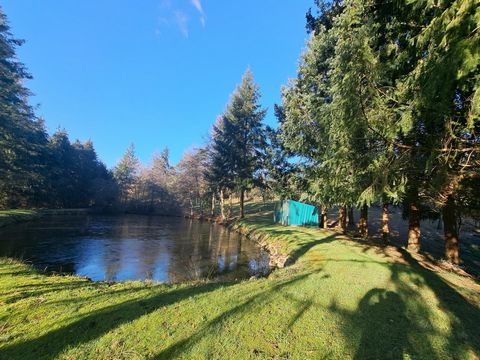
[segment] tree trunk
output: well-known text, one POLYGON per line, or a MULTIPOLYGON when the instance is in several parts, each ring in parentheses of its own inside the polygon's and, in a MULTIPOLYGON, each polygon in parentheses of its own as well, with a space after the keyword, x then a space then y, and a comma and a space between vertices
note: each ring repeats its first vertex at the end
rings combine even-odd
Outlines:
POLYGON ((443 222, 444 227, 445 249, 445 256, 447 261, 454 264, 459 264, 460 260, 459 253, 459 240, 457 224, 457 218, 456 216, 454 199, 450 196, 449 196, 445 205, 442 210, 443 222))
POLYGON ((192 199, 191 196, 189 200, 190 204, 190 217, 193 218, 194 212, 194 208, 192 199))
POLYGON ((327 221, 328 221, 327 216, 327 207, 323 206, 322 209, 322 216, 321 214, 322 220, 322 228, 327 229, 328 226, 327 221))
POLYGON ((358 228, 361 236, 365 238, 368 236, 368 206, 365 204, 361 206, 360 213, 360 220, 359 218, 358 228))
POLYGON ((202 198, 200 194, 198 194, 198 202, 200 210, 200 215, 203 219, 204 215, 204 211, 202 198))
POLYGON ((353 207, 348 207, 348 226, 350 227, 354 227, 355 223, 354 222, 354 211, 353 207))
POLYGON ((225 220, 225 213, 224 198, 224 194, 223 190, 224 189, 220 190, 220 201, 221 219, 222 221, 225 220))
POLYGON ((231 218, 233 211, 233 192, 230 192, 229 197, 229 206, 228 213, 227 217, 230 218, 231 218))
POLYGON ((244 218, 244 204, 245 190, 242 188, 240 191, 240 217, 241 219, 244 218))
POLYGON ((325 228, 326 226, 326 219, 324 216, 324 211, 325 207, 321 206, 319 206, 317 207, 318 213, 318 224, 319 228, 325 228))
POLYGON ((386 203, 383 204, 382 221, 382 237, 383 241, 388 242, 389 238, 390 231, 389 226, 389 211, 388 204, 386 203))
POLYGON ((210 213, 211 217, 214 217, 215 213, 215 192, 212 192, 211 205, 211 211, 210 213))
POLYGON ((411 251, 416 252, 420 251, 420 238, 421 234, 420 221, 420 211, 418 203, 418 190, 415 190, 411 196, 409 206, 409 220, 408 241, 407 248, 411 251))
POLYGON ((343 233, 346 229, 346 208, 343 206, 339 208, 339 215, 338 226, 339 228, 343 233))

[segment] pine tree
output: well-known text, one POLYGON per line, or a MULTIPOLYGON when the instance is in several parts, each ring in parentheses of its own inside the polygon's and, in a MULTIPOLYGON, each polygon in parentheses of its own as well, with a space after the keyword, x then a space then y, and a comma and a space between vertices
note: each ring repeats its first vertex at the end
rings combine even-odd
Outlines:
MULTIPOLYGON (((392 88, 394 82, 388 68, 389 64, 383 61, 385 41, 377 30, 381 27, 376 18, 373 1, 352 0, 344 3, 343 12, 335 21, 333 30, 336 34, 335 56, 332 61, 331 81, 332 85, 332 103, 331 110, 333 115, 331 131, 331 137, 337 145, 332 161, 333 168, 347 164, 350 169, 349 177, 353 186, 353 200, 360 208, 360 218, 359 227, 361 235, 368 236, 368 206, 378 201, 384 208, 384 222, 388 221, 388 203, 399 201, 404 192, 405 179, 400 170, 391 165, 397 160, 397 151, 395 144, 400 128, 390 105, 392 88)), ((387 235, 387 224, 385 224, 385 238, 387 235)))
POLYGON ((207 166, 204 173, 209 190, 214 198, 216 193, 218 195, 220 202, 220 213, 222 221, 225 220, 225 210, 224 206, 225 192, 233 189, 234 185, 233 181, 234 175, 233 161, 231 156, 229 135, 226 130, 227 125, 225 117, 219 116, 212 128, 211 137, 207 151, 208 153, 207 166))
POLYGON ((299 198, 300 194, 298 182, 294 181, 298 178, 299 167, 290 159, 291 155, 284 146, 282 139, 282 125, 285 120, 285 114, 284 110, 281 106, 275 105, 274 109, 279 125, 279 129, 274 129, 268 126, 266 128, 266 136, 268 144, 266 151, 266 157, 264 167, 265 186, 270 190, 282 200, 288 198, 299 198))
MULTIPOLYGON (((335 129, 335 115, 332 111, 332 63, 335 53, 336 35, 332 27, 328 28, 321 23, 316 29, 309 42, 307 48, 301 59, 297 78, 288 85, 283 91, 283 104, 285 111, 285 120, 281 127, 284 144, 289 151, 300 157, 305 172, 304 177, 307 183, 307 193, 303 195, 304 199, 321 204, 324 214, 328 206, 339 205, 339 224, 341 228, 345 229, 345 207, 353 202, 353 186, 350 163, 335 161, 339 150, 339 142, 333 136, 335 129)), ((325 15, 331 14, 333 22, 333 12, 325 15)))
POLYGON ((242 81, 233 94, 223 116, 222 132, 223 150, 221 150, 225 156, 224 161, 231 171, 234 188, 240 193, 240 218, 244 218, 244 204, 245 192, 255 186, 259 185, 259 181, 258 172, 262 166, 265 155, 265 132, 263 122, 266 112, 259 104, 260 95, 258 86, 255 83, 251 72, 248 68, 242 79, 242 81))
POLYGON ((116 181, 119 187, 121 195, 121 203, 126 204, 128 197, 129 192, 135 182, 139 165, 139 161, 135 154, 135 148, 132 142, 126 150, 122 158, 117 164, 114 169, 113 174, 116 181))
POLYGON ((24 41, 13 38, 5 15, 0 7, 0 71, 1 75, 0 80, 0 206, 7 207, 30 206, 41 205, 39 200, 43 200, 46 172, 44 168, 47 158, 47 137, 42 120, 37 120, 31 107, 28 103, 28 97, 32 94, 24 85, 24 81, 31 78, 25 67, 16 57, 16 48, 22 45, 24 41))
POLYGON ((411 70, 405 77, 401 87, 400 98, 411 105, 406 113, 411 120, 416 134, 422 134, 420 139, 412 133, 408 134, 417 141, 410 142, 411 154, 424 160, 416 170, 425 174, 420 186, 422 197, 443 213, 446 246, 445 257, 450 262, 459 263, 459 243, 457 227, 458 199, 457 195, 465 179, 480 177, 478 157, 480 153, 480 142, 478 136, 480 128, 480 73, 478 65, 480 61, 480 7, 477 0, 459 0, 435 4, 425 0, 403 6, 408 10, 405 20, 423 25, 406 48, 409 53, 415 54, 411 70))

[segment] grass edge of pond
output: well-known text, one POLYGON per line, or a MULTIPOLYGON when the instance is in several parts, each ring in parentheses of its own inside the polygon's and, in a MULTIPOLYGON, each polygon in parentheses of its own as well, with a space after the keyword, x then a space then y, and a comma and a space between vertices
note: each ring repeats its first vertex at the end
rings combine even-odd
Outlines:
MULTIPOLYGON (((153 359, 181 356, 206 358, 215 353, 233 358, 252 357, 266 358, 288 354, 295 356, 319 355, 310 341, 320 341, 330 357, 351 357, 357 354, 374 354, 377 348, 382 351, 396 351, 387 340, 376 336, 375 329, 369 329, 371 340, 364 340, 362 334, 371 314, 358 314, 366 319, 357 325, 357 315, 348 315, 349 307, 341 293, 335 295, 337 302, 321 311, 322 316, 342 317, 343 321, 335 325, 328 323, 328 317, 322 320, 338 332, 335 336, 312 325, 302 314, 314 308, 310 299, 298 301, 314 291, 326 298, 340 290, 321 284, 331 276, 341 289, 364 286, 370 281, 378 288, 372 269, 386 268, 399 274, 393 284, 385 284, 387 300, 394 289, 409 296, 402 297, 406 307, 410 305, 408 297, 417 293, 422 302, 412 298, 412 308, 424 309, 417 315, 431 318, 431 326, 449 333, 429 334, 425 344, 401 344, 402 349, 417 358, 467 356, 480 352, 480 335, 472 333, 479 319, 480 310, 475 301, 480 299, 479 292, 464 285, 465 280, 456 275, 424 269, 409 253, 387 254, 376 248, 350 240, 345 236, 321 229, 285 227, 271 223, 268 212, 253 211, 243 220, 230 224, 233 230, 242 232, 267 247, 289 266, 271 272, 270 278, 253 281, 245 280, 229 284, 200 282, 169 285, 144 282, 94 283, 78 276, 45 276, 23 262, 0 258, 0 355, 10 359, 65 358, 130 358, 135 354, 153 359), (296 313, 289 337, 282 340, 275 328, 287 322, 289 311, 296 313), (354 269, 362 270, 363 265, 373 279, 356 278, 354 269), (251 336, 250 328, 242 326, 252 321, 263 336, 251 336), (338 267, 344 256, 352 258, 347 267, 338 267), (353 329, 342 328, 341 323, 346 321, 353 329), (455 323, 453 319, 462 320, 461 324, 455 323), (334 265, 336 271, 328 275, 334 265), (303 337, 296 336, 295 328, 303 337), (380 342, 372 347, 373 340, 380 342)), ((374 311, 372 321, 383 320, 385 305, 370 308, 374 311)), ((404 342, 403 337, 388 323, 384 325, 404 342)))

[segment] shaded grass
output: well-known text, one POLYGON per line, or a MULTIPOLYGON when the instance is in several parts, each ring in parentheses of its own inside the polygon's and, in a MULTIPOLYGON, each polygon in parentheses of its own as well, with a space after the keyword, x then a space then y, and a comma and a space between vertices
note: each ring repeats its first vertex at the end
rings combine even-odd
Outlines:
POLYGON ((40 216, 40 212, 35 210, 4 210, 0 212, 0 227, 2 227, 19 222, 21 222, 35 219, 40 216))
POLYGON ((480 353, 480 307, 479 286, 472 281, 452 274, 427 270, 407 251, 369 246, 351 240, 334 232, 312 228, 293 228, 272 224, 270 207, 256 204, 248 206, 248 217, 238 225, 239 229, 259 238, 279 255, 284 255, 289 266, 276 271, 267 279, 226 283, 202 283, 167 286, 132 282, 115 284, 95 283, 73 276, 45 276, 24 264, 6 259, 0 260, 0 359, 140 359, 199 358, 212 359, 287 358, 426 359, 472 359, 480 353))

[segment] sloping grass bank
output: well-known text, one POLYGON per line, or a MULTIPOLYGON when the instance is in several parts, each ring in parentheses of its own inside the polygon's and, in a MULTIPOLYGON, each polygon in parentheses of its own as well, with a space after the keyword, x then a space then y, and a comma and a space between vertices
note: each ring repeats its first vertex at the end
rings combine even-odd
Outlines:
POLYGON ((35 210, 4 210, 0 212, 0 228, 9 225, 17 223, 36 219, 40 216, 40 212, 35 210))
POLYGON ((166 359, 173 358, 196 359, 243 359, 256 358, 303 359, 308 358, 405 359, 475 359, 480 353, 480 290, 478 284, 453 274, 428 270, 406 251, 357 243, 333 232, 312 228, 284 227, 270 223, 271 213, 261 208, 254 208, 254 212, 234 227, 262 241, 287 266, 274 272, 269 278, 231 283, 205 283, 168 286, 134 282, 114 284, 95 283, 73 276, 45 276, 24 264, 8 259, 0 260, 0 359, 166 359))
POLYGON ((92 209, 38 209, 34 210, 18 209, 13 210, 0 210, 0 228, 5 227, 3 226, 11 225, 28 221, 36 220, 43 216, 72 215, 83 215, 87 214, 92 213, 92 209))

